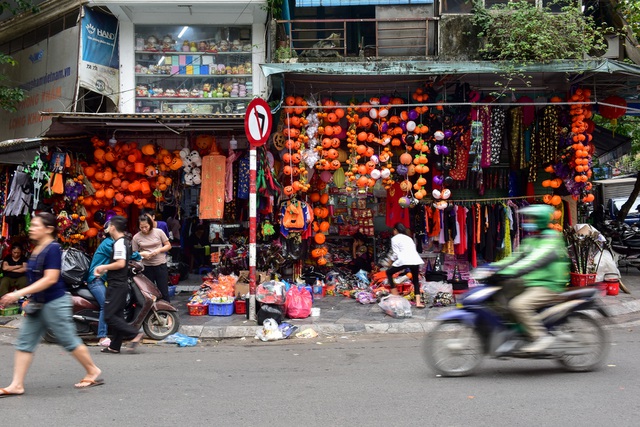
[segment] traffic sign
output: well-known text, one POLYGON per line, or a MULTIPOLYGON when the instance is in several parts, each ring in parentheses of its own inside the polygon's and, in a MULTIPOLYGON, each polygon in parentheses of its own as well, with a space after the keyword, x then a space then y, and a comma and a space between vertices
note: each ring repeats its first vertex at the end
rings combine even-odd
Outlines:
POLYGON ((246 135, 250 144, 255 147, 264 145, 268 139, 272 128, 272 117, 269 105, 262 98, 256 98, 250 102, 247 108, 245 118, 245 129, 246 135))

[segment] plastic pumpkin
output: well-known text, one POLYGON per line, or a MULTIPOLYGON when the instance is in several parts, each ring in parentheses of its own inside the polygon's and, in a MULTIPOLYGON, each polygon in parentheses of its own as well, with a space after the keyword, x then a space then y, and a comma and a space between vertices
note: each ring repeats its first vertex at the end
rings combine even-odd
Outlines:
POLYGON ((85 231, 84 236, 88 238, 93 238, 97 236, 98 234, 98 229, 94 227, 92 227, 85 231))
POLYGON ((141 149, 141 150, 144 155, 151 156, 155 155, 155 149, 153 145, 154 144, 145 144, 141 149))
POLYGON ((328 221, 323 221, 319 226, 319 230, 324 233, 328 232, 329 228, 330 225, 328 221))
POLYGON ((326 240, 326 236, 325 235, 321 233, 317 233, 316 235, 315 233, 314 239, 315 243, 320 244, 318 245, 324 244, 326 240))
POLYGON ((327 193, 323 193, 320 197, 319 202, 324 205, 325 204, 327 204, 329 200, 329 194, 327 193))
POLYGON ((171 170, 175 171, 179 169, 183 166, 183 162, 181 158, 178 156, 174 157, 173 157, 169 165, 169 166, 171 170))

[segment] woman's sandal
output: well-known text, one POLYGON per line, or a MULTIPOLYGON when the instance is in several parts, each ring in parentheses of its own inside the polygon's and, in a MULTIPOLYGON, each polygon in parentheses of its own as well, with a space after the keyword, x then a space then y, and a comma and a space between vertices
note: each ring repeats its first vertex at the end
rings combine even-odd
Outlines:
POLYGON ((106 347, 100 350, 101 353, 110 354, 120 354, 120 351, 112 349, 110 347, 106 347))

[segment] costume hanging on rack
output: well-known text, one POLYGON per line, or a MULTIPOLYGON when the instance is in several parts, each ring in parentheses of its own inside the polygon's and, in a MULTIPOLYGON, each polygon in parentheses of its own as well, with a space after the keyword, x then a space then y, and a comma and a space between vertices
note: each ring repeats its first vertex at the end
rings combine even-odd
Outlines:
POLYGON ((402 208, 399 203, 399 199, 405 195, 401 188, 399 183, 395 182, 389 189, 387 192, 386 205, 386 224, 389 228, 393 228, 397 223, 401 223, 410 229, 410 214, 408 208, 402 208))
POLYGON ((238 189, 237 196, 240 199, 249 199, 249 177, 250 169, 249 156, 246 156, 239 161, 238 189))
POLYGON ((233 186, 234 188, 233 171, 233 164, 240 156, 240 154, 235 152, 233 149, 229 149, 229 154, 226 159, 225 178, 225 203, 229 203, 233 201, 234 197, 233 186))
POLYGON ((226 158, 218 154, 210 154, 202 158, 202 182, 200 198, 199 213, 200 219, 213 219, 217 220, 223 218, 225 194, 225 172, 226 158))
POLYGON ((26 172, 15 171, 4 213, 5 216, 15 216, 28 214, 31 208, 33 187, 33 182, 30 176, 26 172))

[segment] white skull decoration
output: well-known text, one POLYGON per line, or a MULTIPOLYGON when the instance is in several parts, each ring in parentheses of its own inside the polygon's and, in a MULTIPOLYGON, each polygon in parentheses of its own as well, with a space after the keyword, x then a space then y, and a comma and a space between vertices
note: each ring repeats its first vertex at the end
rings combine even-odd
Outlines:
POLYGON ((192 173, 186 173, 184 176, 185 185, 190 186, 192 186, 194 183, 194 177, 192 173))

